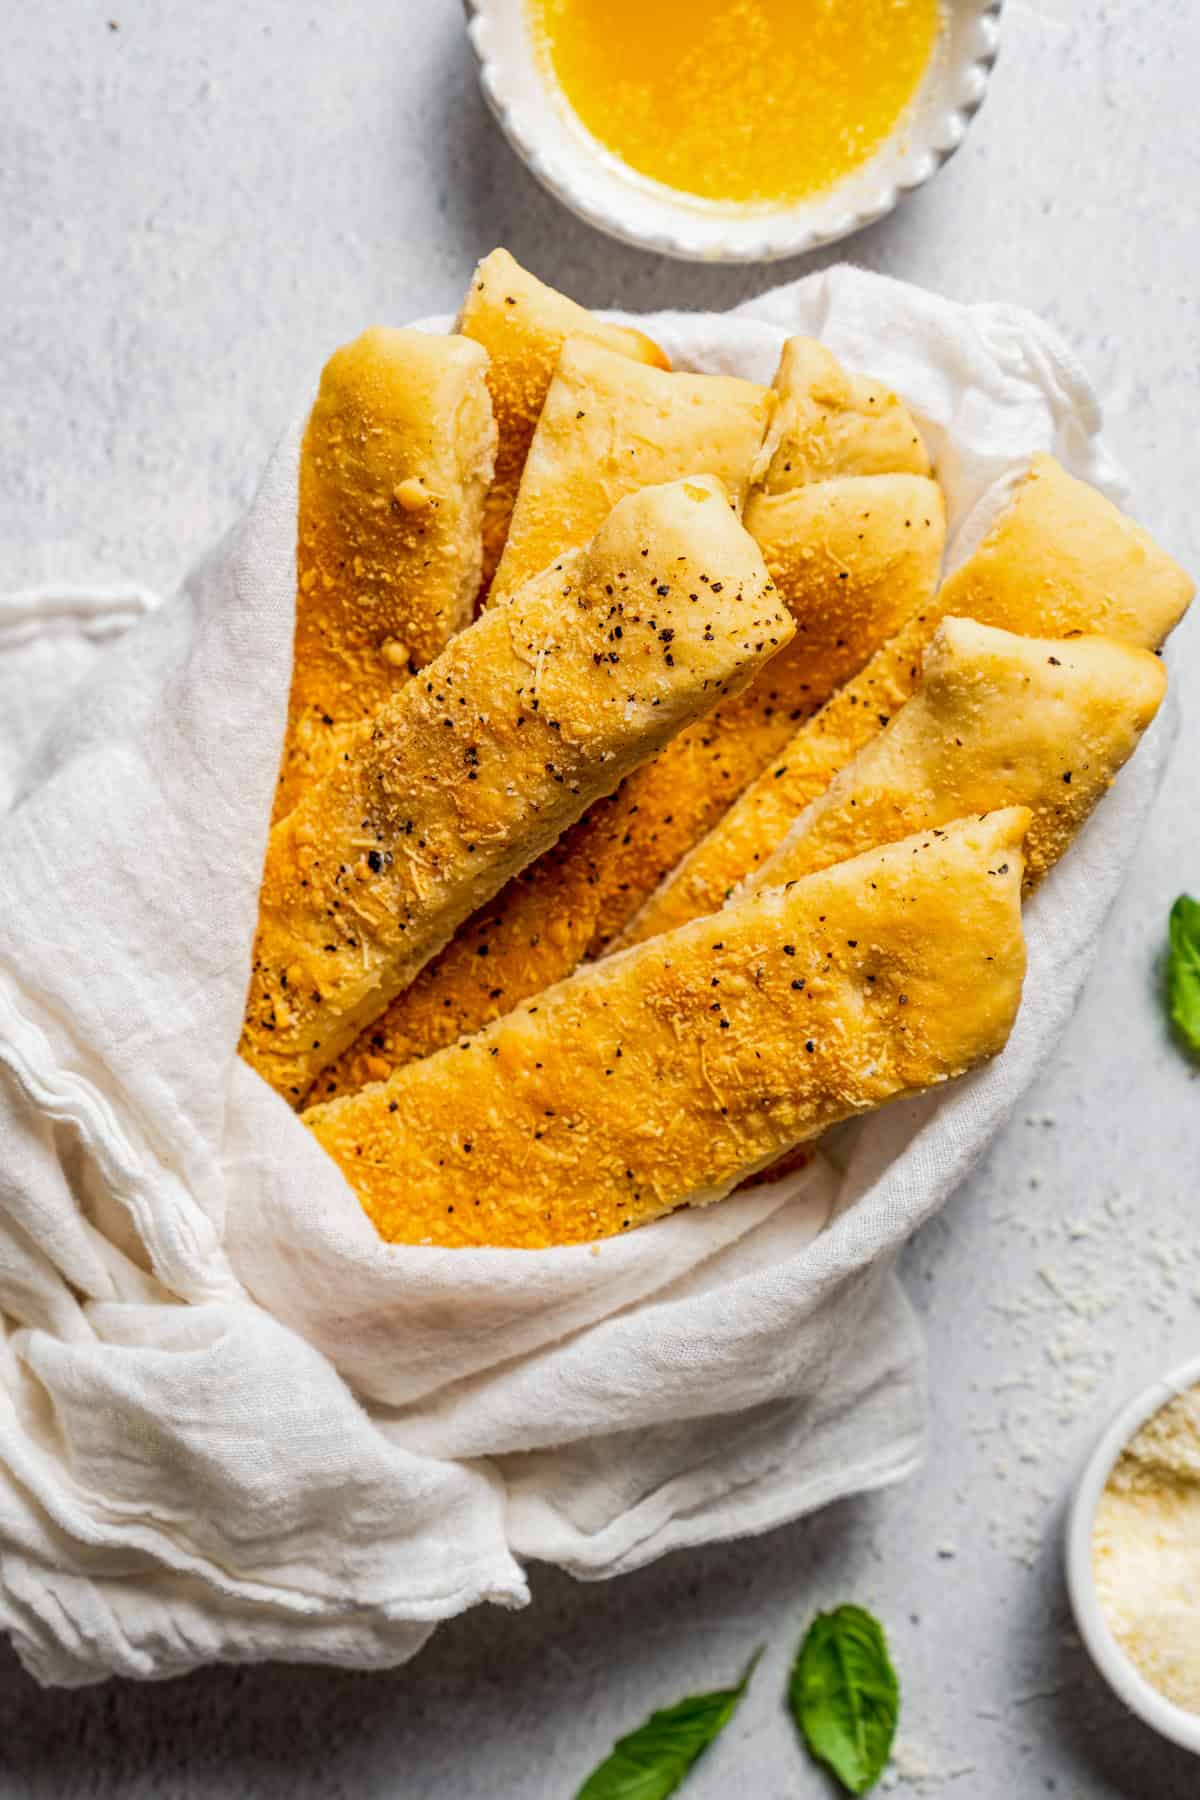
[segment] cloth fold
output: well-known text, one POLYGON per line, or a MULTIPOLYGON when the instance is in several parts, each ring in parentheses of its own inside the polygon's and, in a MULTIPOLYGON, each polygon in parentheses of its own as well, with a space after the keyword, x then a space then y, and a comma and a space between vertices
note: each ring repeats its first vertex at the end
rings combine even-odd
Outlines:
MULTIPOLYGON (((901 1478, 920 1458, 925 1403, 921 1337, 892 1271, 897 1248, 967 1172, 1055 1042, 1068 1017, 1166 760, 1172 721, 1161 719, 1099 813, 1027 909, 1030 970, 1019 1024, 1004 1056, 963 1083, 856 1124, 801 1174, 603 1244, 540 1252, 448 1251, 381 1244, 340 1176, 297 1119, 235 1055, 290 668, 299 426, 286 435, 245 518, 163 606, 139 589, 0 598, 0 1619, 29 1669, 47 1683, 169 1675, 211 1660, 285 1657, 372 1668, 405 1661, 441 1619, 481 1602, 524 1604, 527 1562, 548 1559, 588 1579, 634 1568, 672 1548, 765 1529, 841 1495, 901 1478)), ((1069 353, 1043 323, 1010 307, 964 307, 844 266, 782 288, 729 315, 660 314, 643 321, 681 365, 770 379, 784 335, 804 330, 898 389, 919 417, 947 492, 953 561, 978 538, 1034 452, 1045 449, 1119 501, 1125 485, 1100 443, 1097 402, 1069 353)))

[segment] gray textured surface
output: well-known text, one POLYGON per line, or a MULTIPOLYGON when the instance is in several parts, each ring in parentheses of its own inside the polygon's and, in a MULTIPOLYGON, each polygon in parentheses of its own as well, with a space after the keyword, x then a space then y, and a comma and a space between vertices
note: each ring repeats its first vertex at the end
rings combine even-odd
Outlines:
MULTIPOLYGON (((895 1791, 1012 1800, 1039 1795, 1181 1800, 1200 1789, 1199 1767, 1121 1714, 1071 1637, 1057 1554, 1062 1499, 1076 1460, 1122 1390, 1200 1347, 1200 1261, 1195 1224, 1200 1095, 1160 1025, 1155 969, 1167 905, 1182 884, 1200 889, 1196 796, 1196 627, 1181 632, 1173 663, 1186 708, 1181 747, 1064 1051, 968 1187, 907 1255, 908 1286, 928 1319, 934 1399, 930 1462, 918 1480, 763 1539, 682 1556, 602 1588, 541 1572, 526 1614, 479 1614, 445 1627, 411 1668, 384 1678, 287 1669, 213 1671, 162 1687, 45 1695, 0 1650, 0 1797, 232 1797, 568 1797, 594 1758, 651 1704, 732 1674, 757 1641, 772 1645, 735 1727, 686 1791, 702 1800, 740 1792, 761 1800, 828 1791, 794 1752, 778 1703, 788 1651, 815 1605, 853 1596, 878 1608, 892 1631, 906 1699, 895 1791)), ((117 6, 115 31, 100 5, 61 0, 8 15, 0 74, 0 384, 0 586, 47 578, 135 576, 164 588, 239 510, 275 433, 329 347, 368 322, 453 307, 476 256, 497 242, 596 305, 722 307, 798 270, 695 271, 608 244, 563 214, 520 170, 483 112, 454 0, 351 0, 321 9, 294 0, 117 6)), ((856 260, 963 298, 1004 298, 1036 307, 1067 335, 1104 391, 1111 440, 1135 475, 1142 517, 1196 566, 1194 386, 1200 349, 1200 152, 1193 128, 1200 18, 1191 0, 1008 0, 1002 65, 966 149, 932 186, 846 250, 856 260)))

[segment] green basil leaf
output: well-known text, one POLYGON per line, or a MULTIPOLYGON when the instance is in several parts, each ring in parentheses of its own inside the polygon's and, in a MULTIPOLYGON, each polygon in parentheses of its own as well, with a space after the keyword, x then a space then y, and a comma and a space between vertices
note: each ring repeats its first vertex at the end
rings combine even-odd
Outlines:
POLYGON ((676 1791, 696 1761, 729 1722, 742 1699, 762 1652, 761 1648, 755 1652, 735 1687, 688 1697, 668 1709, 654 1712, 636 1731, 618 1740, 611 1754, 593 1771, 576 1794, 576 1800, 664 1800, 676 1791))
POLYGON ((1177 898, 1171 910, 1169 922, 1169 951, 1167 969, 1168 998, 1171 1021, 1183 1042, 1192 1054, 1200 1056, 1200 903, 1184 893, 1177 898))
POLYGON ((812 1756, 827 1765, 851 1794, 861 1795, 875 1784, 887 1763, 899 1713, 899 1686, 881 1626, 870 1613, 857 1606, 845 1605, 816 1617, 796 1655, 788 1690, 790 1710, 812 1756))

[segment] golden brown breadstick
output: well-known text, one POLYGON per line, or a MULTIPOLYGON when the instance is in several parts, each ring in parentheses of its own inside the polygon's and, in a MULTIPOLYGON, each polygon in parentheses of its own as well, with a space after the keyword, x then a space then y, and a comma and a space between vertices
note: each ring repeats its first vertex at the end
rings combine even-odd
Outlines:
MULTIPOLYGON (((553 849, 475 917, 322 1078, 323 1093, 348 1092, 478 1027, 602 951, 693 842, 720 819, 732 797, 759 772, 795 728, 796 717, 821 702, 843 657, 867 649, 848 621, 842 648, 828 643, 815 597, 826 580, 837 581, 836 557, 841 547, 850 556, 864 615, 884 616, 895 601, 905 604, 916 590, 929 594, 940 556, 941 497, 931 481, 917 484, 932 491, 914 514, 902 490, 914 479, 905 475, 868 504, 875 520, 888 519, 896 509, 920 520, 919 530, 904 533, 905 551, 863 558, 854 514, 845 517, 842 537, 826 530, 813 586, 814 631, 781 649, 750 687, 680 733, 653 762, 638 769, 611 800, 598 803, 553 849)), ((825 504, 827 521, 837 519, 837 497, 825 504)), ((822 497, 838 483, 811 490, 822 497)), ((836 634, 836 616, 824 615, 836 634)))
POLYGON ((838 477, 904 473, 930 475, 929 456, 911 414, 897 395, 871 376, 844 369, 830 351, 814 339, 795 335, 784 344, 774 384, 778 402, 755 472, 756 487, 769 496, 838 477))
POLYGON ((750 785, 706 838, 696 845, 634 919, 620 942, 638 942, 720 907, 741 881, 772 854, 804 807, 823 792, 838 770, 882 729, 915 688, 927 646, 941 620, 952 613, 1024 635, 1064 637, 1086 631, 1152 650, 1160 645, 1186 610, 1194 588, 1189 576, 1141 529, 1090 486, 1068 475, 1054 459, 1040 456, 979 548, 887 644, 790 739, 775 763, 750 785))
POLYGON ((241 1053, 282 1093, 293 1099, 413 977, 464 919, 685 722, 745 682, 792 629, 755 547, 715 481, 692 480, 641 491, 616 507, 587 550, 571 553, 455 637, 439 657, 374 715, 343 765, 310 791, 270 835, 241 1053), (722 580, 699 581, 700 572, 720 569, 722 580))
POLYGON ((582 954, 599 955, 628 923, 636 908, 737 794, 785 744, 799 721, 808 716, 932 595, 939 576, 945 533, 944 503, 915 423, 902 402, 879 382, 846 371, 818 342, 794 337, 785 344, 775 382, 776 403, 744 518, 797 625, 795 636, 742 696, 681 736, 617 798, 606 837, 603 881, 590 883, 597 900, 595 925, 582 954))
POLYGON ((740 513, 773 404, 770 391, 754 383, 727 376, 668 372, 630 359, 582 338, 570 338, 564 345, 529 448, 503 552, 490 592, 493 600, 506 596, 563 551, 586 542, 618 499, 637 488, 693 474, 711 474, 723 483, 740 513))
POLYGON ((1024 965, 1020 915, 1021 839, 1029 815, 1018 807, 928 833, 733 905, 721 914, 582 970, 458 1046, 397 1071, 390 1080, 308 1112, 304 1119, 343 1172, 383 1237, 398 1242, 538 1248, 611 1236, 685 1205, 713 1202, 777 1156, 841 1120, 954 1077, 1003 1047, 1018 1008, 1024 965))
POLYGON ((488 587, 500 558, 527 453, 563 343, 567 337, 584 338, 621 355, 666 369, 670 362, 656 343, 639 331, 604 321, 526 272, 505 249, 497 249, 478 264, 455 328, 484 347, 489 357, 488 382, 499 432, 494 478, 485 502, 482 588, 488 587))
MULTIPOLYGON (((811 713, 929 598, 937 585, 945 537, 944 503, 915 423, 898 396, 868 376, 846 371, 822 345, 799 336, 785 342, 774 384, 775 406, 743 518, 797 624, 796 634, 729 717, 721 739, 729 776, 728 797, 759 772, 791 735, 794 724, 811 713)), ((672 845, 680 856, 698 834, 695 830, 672 845)), ((610 928, 617 931, 630 917, 626 906, 610 928)))
POLYGON ((486 354, 465 338, 376 328, 337 351, 326 365, 302 444, 299 474, 296 615, 292 685, 275 816, 284 817, 306 788, 340 759, 346 735, 435 655, 470 618, 479 581, 484 497, 492 471, 497 436, 486 384, 486 354))
POLYGON ((813 714, 835 686, 859 668, 874 646, 933 592, 939 570, 944 532, 942 495, 932 480, 899 475, 824 482, 794 494, 793 526, 811 553, 800 573, 775 546, 760 543, 767 566, 796 623, 796 634, 745 692, 684 732, 626 784, 591 831, 590 874, 602 863, 603 880, 589 880, 595 920, 583 954, 600 955, 624 929, 639 906, 748 783, 786 743, 801 719, 813 714))
POLYGON ((794 880, 864 851, 963 816, 1016 804, 1029 807, 1032 819, 1025 841, 1025 886, 1029 890, 1061 856, 1133 751, 1157 711, 1166 687, 1166 668, 1151 652, 1094 635, 1052 640, 1022 637, 965 619, 944 619, 925 656, 920 686, 885 728, 840 771, 823 794, 806 808, 776 850, 739 890, 748 892, 794 880))
POLYGON ((777 491, 750 498, 746 517, 757 516, 768 565, 797 623, 796 634, 747 690, 678 735, 653 763, 639 769, 612 800, 599 805, 540 862, 467 926, 322 1080, 324 1094, 347 1092, 482 1025, 602 951, 680 858, 781 748, 797 725, 935 590, 945 537, 941 490, 920 470, 928 466, 913 421, 900 402, 878 384, 847 375, 821 347, 793 339, 781 358, 776 420, 759 468, 777 491), (903 472, 868 474, 889 456, 903 472), (822 478, 789 490, 812 467, 822 478), (887 453, 870 447, 874 430, 881 432, 887 453))

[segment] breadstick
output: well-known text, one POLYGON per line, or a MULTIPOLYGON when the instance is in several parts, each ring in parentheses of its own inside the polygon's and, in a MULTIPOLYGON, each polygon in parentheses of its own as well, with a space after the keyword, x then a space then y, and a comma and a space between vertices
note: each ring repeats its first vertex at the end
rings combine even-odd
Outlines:
MULTIPOLYGON (((744 518, 796 623, 796 635, 745 693, 678 738, 616 798, 602 834, 604 879, 591 884, 596 922, 581 954, 597 956, 621 933, 640 904, 739 792, 785 744, 798 722, 812 713, 935 591, 946 534, 944 504, 916 425, 902 402, 879 382, 845 371, 829 352, 812 340, 794 337, 785 343, 775 381, 773 419, 756 463, 758 485, 747 502, 744 518)), ((601 855, 599 843, 592 843, 592 862, 601 855)))
POLYGON ((796 335, 785 342, 774 384, 778 402, 755 471, 755 485, 765 494, 777 494, 837 477, 908 473, 928 476, 931 472, 929 456, 911 414, 897 395, 871 376, 846 370, 825 346, 813 339, 796 335))
POLYGON ((562 346, 567 337, 583 338, 629 358, 665 369, 670 363, 658 345, 638 330, 604 321, 526 272, 505 249, 496 249, 477 266, 455 329, 484 347, 489 356, 488 383, 499 432, 495 471, 484 509, 482 588, 486 590, 499 562, 527 453, 562 346))
POLYGON ((747 680, 792 629, 752 541, 735 519, 717 482, 696 480, 643 491, 617 506, 588 549, 568 555, 457 636, 428 668, 376 713, 348 758, 275 827, 269 840, 242 1053, 282 1093, 298 1101, 316 1074, 406 985, 462 921, 684 723, 747 680), (701 570, 723 576, 701 583, 701 570))
POLYGON ((747 506, 772 574, 796 621, 796 634, 747 689, 677 736, 654 762, 639 769, 611 801, 598 805, 552 852, 475 918, 324 1077, 323 1094, 349 1092, 483 1024, 603 950, 694 842, 715 825, 738 792, 779 752, 797 726, 915 609, 927 602, 936 585, 944 540, 944 507, 911 417, 880 384, 847 375, 827 352, 805 340, 791 340, 784 350, 777 379, 778 404, 767 448, 759 456, 761 475, 776 491, 753 496, 747 506), (891 457, 903 472, 874 473, 891 457), (874 431, 881 433, 884 449, 871 448, 874 431), (789 488, 813 470, 811 485, 789 488))
MULTIPOLYGON (((730 801, 785 743, 806 700, 817 706, 848 648, 817 653, 827 634, 816 629, 806 637, 800 628, 747 689, 677 735, 654 760, 635 771, 611 800, 599 803, 536 865, 463 926, 458 935, 323 1077, 323 1094, 348 1092, 468 1032, 570 972, 581 961, 601 952, 694 841, 721 818, 730 801)), ((941 496, 932 482, 899 475, 881 479, 885 490, 867 505, 885 546, 896 543, 888 523, 895 519, 906 549, 870 559, 856 541, 863 520, 846 507, 840 534, 826 530, 814 592, 828 579, 837 585, 835 557, 843 550, 868 592, 862 607, 878 616, 898 598, 903 606, 917 588, 930 592, 940 556, 940 531, 923 523, 941 520, 941 496), (929 489, 914 509, 907 488, 929 489), (904 531, 903 516, 917 519, 917 531, 904 531)), ((841 493, 818 501, 813 510, 836 522, 841 493)), ((821 498, 844 484, 827 483, 810 491, 821 498)), ((825 615, 836 633, 836 617, 825 615)))
POLYGON ((915 688, 926 648, 943 617, 954 614, 1023 635, 1064 637, 1087 631, 1148 649, 1158 648, 1186 610, 1194 590, 1191 580, 1151 538, 1094 489, 1069 475, 1051 457, 1038 457, 1011 502, 977 550, 901 630, 791 738, 774 764, 746 789, 705 840, 698 843, 642 909, 620 941, 635 943, 720 907, 739 882, 769 858, 803 808, 824 791, 838 770, 880 731, 915 688))
POLYGON ((799 878, 864 851, 960 817, 1016 804, 1029 807, 1032 819, 1025 841, 1025 886, 1028 891, 1061 857, 1136 746, 1159 707, 1167 683, 1164 665, 1153 653, 1106 638, 1031 639, 962 619, 944 619, 926 653, 920 686, 880 734, 871 739, 802 813, 782 842, 740 891, 749 892, 799 878))
POLYGON ((1020 915, 1021 839, 1029 815, 1018 807, 934 831, 739 902, 721 914, 584 969, 459 1045, 397 1071, 389 1081, 309 1111, 304 1120, 340 1167, 384 1239, 397 1242, 539 1248, 612 1236, 686 1205, 714 1202, 780 1154, 844 1119, 956 1076, 1003 1047, 1018 1008, 1024 965, 1020 915))
POLYGON ((618 499, 639 487, 694 474, 711 474, 723 483, 740 514, 771 410, 771 391, 751 382, 726 376, 669 372, 634 361, 583 338, 569 338, 563 348, 527 455, 505 545, 492 585, 491 600, 505 597, 562 552, 586 542, 618 499))
MULTIPOLYGON (((733 778, 728 795, 754 777, 792 735, 792 726, 810 714, 931 596, 937 584, 945 538, 945 507, 916 424, 900 399, 875 379, 848 371, 818 342, 798 336, 785 342, 774 384, 776 402, 743 518, 796 622, 797 634, 750 690, 725 728, 722 742, 733 778)), ((673 846, 681 856, 698 834, 694 831, 673 846)), ((627 907, 613 929, 628 921, 627 907)))
POLYGON ((325 365, 300 455, 294 660, 287 730, 274 816, 285 816, 304 790, 339 760, 356 725, 390 697, 470 619, 479 581, 483 503, 493 466, 496 432, 486 385, 486 354, 464 338, 376 327, 336 352, 325 365))

